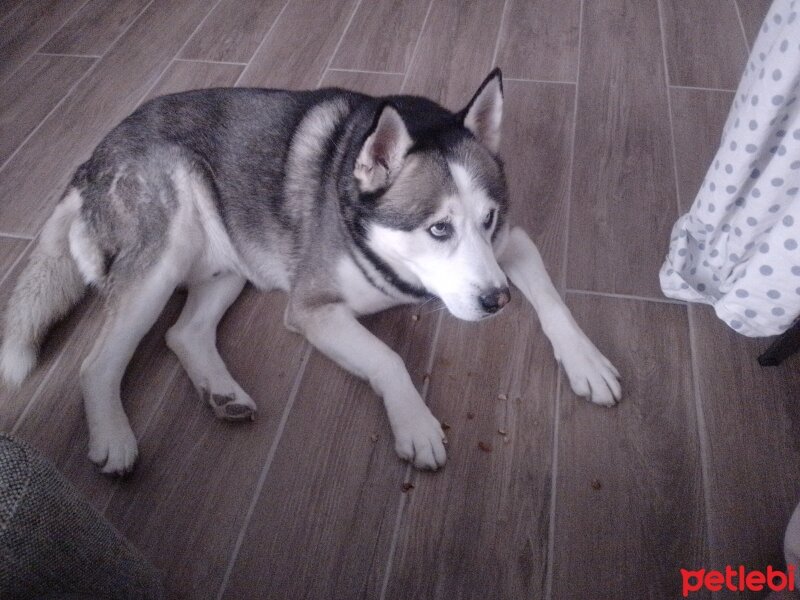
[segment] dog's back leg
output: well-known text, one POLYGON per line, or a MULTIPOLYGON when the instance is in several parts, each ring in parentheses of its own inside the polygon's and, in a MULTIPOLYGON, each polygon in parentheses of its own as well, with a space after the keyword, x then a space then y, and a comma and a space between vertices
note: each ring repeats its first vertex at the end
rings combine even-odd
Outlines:
POLYGON ((218 418, 233 420, 252 419, 256 411, 256 405, 231 376, 216 348, 216 333, 217 325, 227 309, 239 295, 245 283, 245 278, 236 274, 228 273, 191 285, 185 306, 177 322, 167 333, 167 344, 178 357, 201 397, 210 404, 218 418))
POLYGON ((165 260, 141 279, 110 291, 107 300, 106 318, 99 337, 81 368, 81 384, 90 436, 89 455, 90 460, 100 466, 104 474, 123 474, 131 470, 137 456, 137 443, 121 403, 120 386, 125 369, 142 337, 152 327, 181 278, 165 260))

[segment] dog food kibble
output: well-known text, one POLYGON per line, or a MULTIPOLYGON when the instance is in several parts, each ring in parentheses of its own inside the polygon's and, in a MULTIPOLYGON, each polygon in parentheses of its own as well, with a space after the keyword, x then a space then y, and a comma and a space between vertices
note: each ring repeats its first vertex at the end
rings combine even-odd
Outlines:
POLYGON ((503 429, 499 429, 498 428, 497 433, 502 436, 507 436, 507 431, 503 429))
POLYGON ((467 412, 466 417, 471 420, 472 419, 474 419, 475 415, 473 412, 467 412))
POLYGON ((419 316, 418 314, 413 314, 412 317, 412 321, 418 321, 420 317, 419 316))
POLYGON ((450 424, 444 421, 441 423, 441 427, 443 431, 447 431, 447 430, 451 429, 451 428, 450 424))
POLYGON ((492 451, 492 447, 491 444, 481 441, 478 444, 479 449, 487 453, 492 451))
POLYGON ((403 492, 407 492, 414 488, 413 484, 409 482, 404 482, 401 487, 403 492))
POLYGON ((602 484, 601 483, 598 479, 594 479, 593 481, 592 479, 591 485, 592 489, 596 490, 600 490, 602 488, 602 484))
POLYGON ((430 374, 426 373, 423 377, 423 382, 424 384, 429 383, 431 378, 430 374))
POLYGON ((505 394, 501 394, 503 393, 499 394, 497 398, 502 401, 506 401, 508 400, 508 396, 505 394))

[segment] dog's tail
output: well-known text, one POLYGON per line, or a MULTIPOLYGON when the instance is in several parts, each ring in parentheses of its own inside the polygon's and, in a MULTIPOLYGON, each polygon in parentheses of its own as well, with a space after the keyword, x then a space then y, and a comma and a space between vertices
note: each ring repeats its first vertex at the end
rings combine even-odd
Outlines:
POLYGON ((79 193, 74 190, 62 200, 44 226, 27 265, 20 275, 12 294, 6 311, 3 341, 0 347, 0 379, 15 387, 20 385, 35 366, 39 346, 44 335, 53 323, 68 313, 82 297, 86 286, 76 263, 70 253, 68 237, 70 228, 80 210, 81 198, 79 193))

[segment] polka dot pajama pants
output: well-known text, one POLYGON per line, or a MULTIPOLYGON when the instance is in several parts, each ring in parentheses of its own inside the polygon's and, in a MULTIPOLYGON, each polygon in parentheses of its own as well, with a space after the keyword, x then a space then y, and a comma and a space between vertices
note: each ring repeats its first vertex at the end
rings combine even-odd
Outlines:
POLYGON ((800 6, 798 0, 775 0, 755 42, 723 131, 721 144, 689 212, 679 218, 673 228, 668 255, 660 273, 661 288, 667 297, 713 305, 718 316, 736 331, 749 336, 768 336, 783 333, 800 314, 800 128, 800 6))

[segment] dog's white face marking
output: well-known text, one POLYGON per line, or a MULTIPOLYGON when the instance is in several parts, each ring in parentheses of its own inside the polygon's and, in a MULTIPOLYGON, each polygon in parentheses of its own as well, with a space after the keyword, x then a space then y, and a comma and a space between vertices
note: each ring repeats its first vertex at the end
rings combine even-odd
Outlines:
POLYGON ((507 287, 507 279, 497 262, 492 246, 492 234, 497 224, 497 205, 461 163, 448 163, 458 191, 443 198, 436 213, 421 227, 409 232, 378 225, 373 226, 370 233, 370 245, 394 267, 399 275, 423 286, 442 300, 453 315, 464 320, 480 320, 489 314, 481 305, 480 296, 497 289, 507 287))

